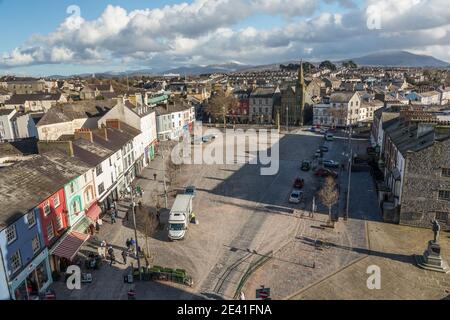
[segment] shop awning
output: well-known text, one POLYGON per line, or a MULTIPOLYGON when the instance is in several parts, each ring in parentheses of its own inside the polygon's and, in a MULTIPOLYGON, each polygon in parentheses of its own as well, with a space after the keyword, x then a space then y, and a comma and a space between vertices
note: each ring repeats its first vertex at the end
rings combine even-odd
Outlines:
POLYGON ((79 250, 84 243, 89 239, 89 235, 74 231, 72 231, 56 244, 52 250, 50 250, 50 253, 56 256, 65 258, 69 260, 72 260, 79 250))
POLYGON ((97 221, 101 213, 101 209, 97 203, 95 203, 87 210, 86 215, 89 219, 93 222, 97 221))

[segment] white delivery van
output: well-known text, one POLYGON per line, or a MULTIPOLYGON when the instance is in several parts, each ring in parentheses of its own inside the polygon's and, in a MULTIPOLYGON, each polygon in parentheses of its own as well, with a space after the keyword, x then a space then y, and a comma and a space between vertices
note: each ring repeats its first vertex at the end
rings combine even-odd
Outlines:
POLYGON ((192 211, 192 195, 187 195, 178 195, 177 196, 170 212, 169 221, 168 220, 169 226, 169 232, 168 236, 170 240, 180 240, 184 238, 190 221, 189 221, 192 211))

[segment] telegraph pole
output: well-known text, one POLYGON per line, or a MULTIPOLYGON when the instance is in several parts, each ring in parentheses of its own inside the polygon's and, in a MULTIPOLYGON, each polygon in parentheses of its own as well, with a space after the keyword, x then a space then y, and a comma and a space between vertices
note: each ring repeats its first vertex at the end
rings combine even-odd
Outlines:
POLYGON ((165 163, 164 148, 161 153, 162 154, 163 164, 163 179, 164 189, 165 205, 166 210, 168 207, 168 197, 167 192, 166 175, 166 167, 165 163))
POLYGON ((287 106, 286 109, 286 129, 288 134, 289 132, 289 127, 288 118, 289 120, 288 114, 288 110, 289 110, 287 106))
POLYGON ((348 136, 349 135, 348 147, 349 149, 349 157, 348 162, 349 160, 348 169, 348 180, 347 193, 346 206, 346 210, 344 218, 344 220, 347 220, 349 215, 350 196, 351 178, 352 163, 353 155, 351 142, 352 136, 352 128, 350 124, 348 136))
POLYGON ((136 222, 135 208, 134 197, 134 193, 133 186, 130 186, 130 192, 131 198, 132 210, 134 229, 136 245, 136 254, 138 266, 139 274, 139 279, 142 280, 142 273, 140 260, 139 251, 138 236, 136 222))
POLYGON ((224 129, 226 129, 226 109, 224 104, 223 109, 223 117, 224 125, 224 129))

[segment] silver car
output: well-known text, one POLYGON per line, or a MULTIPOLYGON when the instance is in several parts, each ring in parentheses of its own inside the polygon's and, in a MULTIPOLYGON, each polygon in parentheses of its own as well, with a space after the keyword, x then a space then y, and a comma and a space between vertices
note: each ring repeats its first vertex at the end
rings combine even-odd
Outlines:
POLYGON ((299 190, 293 190, 290 195, 289 200, 290 203, 300 203, 301 197, 302 199, 303 192, 299 190))

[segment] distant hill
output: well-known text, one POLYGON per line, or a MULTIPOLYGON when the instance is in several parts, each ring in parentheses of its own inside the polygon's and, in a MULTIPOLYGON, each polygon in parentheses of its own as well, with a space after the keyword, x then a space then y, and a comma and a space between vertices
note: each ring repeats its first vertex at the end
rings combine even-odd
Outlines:
POLYGON ((168 74, 170 73, 184 75, 195 75, 215 73, 224 73, 233 72, 245 69, 251 68, 251 66, 239 63, 233 62, 228 63, 203 66, 196 65, 190 66, 185 66, 172 69, 161 72, 159 74, 168 74))
POLYGON ((396 66, 413 67, 446 67, 450 66, 449 63, 435 58, 431 56, 425 55, 414 54, 406 51, 383 51, 375 53, 369 54, 361 57, 352 59, 357 65, 368 66, 373 66, 392 67, 396 66))

